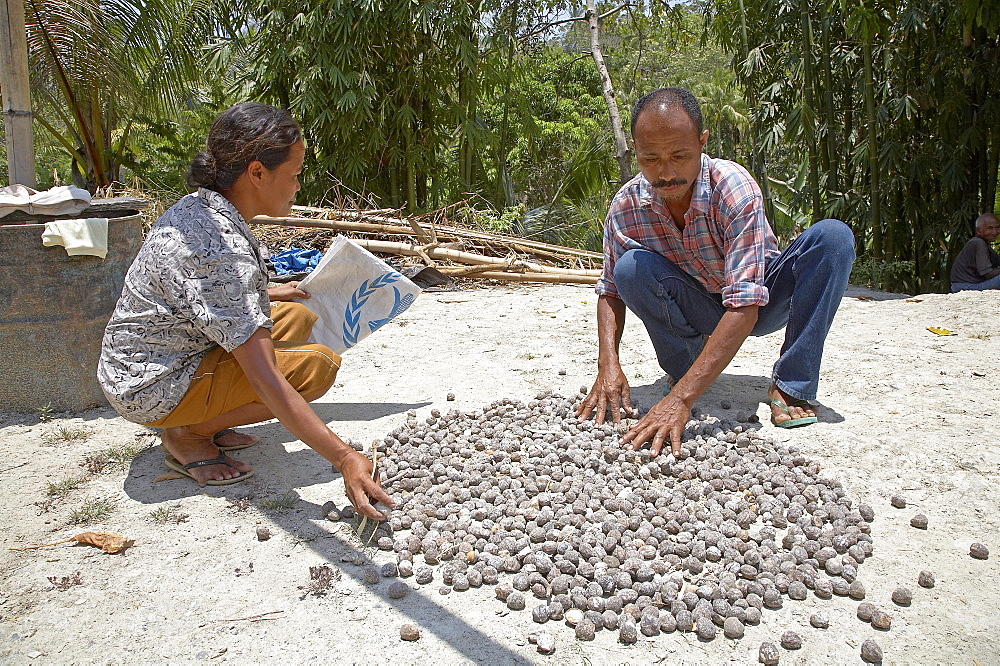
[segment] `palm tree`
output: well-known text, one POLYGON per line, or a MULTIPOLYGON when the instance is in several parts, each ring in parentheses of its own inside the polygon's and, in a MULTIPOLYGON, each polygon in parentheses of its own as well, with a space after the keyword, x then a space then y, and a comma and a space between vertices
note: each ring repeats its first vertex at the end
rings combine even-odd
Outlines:
POLYGON ((143 119, 164 119, 197 100, 200 83, 207 77, 201 58, 212 36, 227 32, 228 3, 203 0, 25 0, 29 55, 36 121, 72 156, 74 182, 91 189, 106 186, 119 179, 122 166, 130 162, 130 149, 144 132, 143 119))

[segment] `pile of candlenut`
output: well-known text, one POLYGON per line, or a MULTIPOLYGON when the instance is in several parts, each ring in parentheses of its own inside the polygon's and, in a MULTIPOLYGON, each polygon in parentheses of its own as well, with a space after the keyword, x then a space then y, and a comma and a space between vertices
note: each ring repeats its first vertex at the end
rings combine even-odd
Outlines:
POLYGON ((503 399, 475 412, 433 412, 421 421, 410 411, 405 427, 394 430, 379 447, 381 477, 398 506, 370 537, 373 545, 396 552, 398 573, 423 585, 435 584, 443 594, 486 585, 496 586, 496 596, 511 610, 529 609, 535 622, 567 620, 582 640, 592 638, 596 630, 615 630, 624 642, 669 631, 694 631, 710 641, 720 631, 732 638, 743 636, 744 624, 759 622, 762 610, 780 608, 785 601, 836 595, 865 596, 857 575, 859 566, 872 552, 870 507, 853 505, 838 481, 820 477, 819 465, 789 448, 758 437, 745 425, 702 415, 686 424, 681 458, 623 450, 618 441, 626 426, 577 420, 573 412, 582 395, 568 398, 546 392, 527 403, 503 399))

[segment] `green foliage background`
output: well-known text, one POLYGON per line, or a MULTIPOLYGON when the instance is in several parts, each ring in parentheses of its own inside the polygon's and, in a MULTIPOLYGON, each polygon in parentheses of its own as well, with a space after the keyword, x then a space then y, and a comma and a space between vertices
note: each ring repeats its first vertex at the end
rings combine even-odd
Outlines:
MULTIPOLYGON (((597 249, 608 202, 619 185, 608 112, 589 45, 582 1, 412 0, 26 0, 40 185, 74 182, 94 189, 112 182, 135 185, 171 201, 185 192, 184 173, 215 115, 237 101, 256 99, 289 108, 303 124, 309 150, 301 204, 352 200, 419 211, 463 201, 470 216, 500 230, 597 249)), ((1000 156, 1000 85, 995 74, 1000 56, 1000 6, 990 0, 858 0, 694 0, 684 3, 642 2, 627 4, 601 3, 602 46, 626 126, 632 101, 657 86, 684 85, 700 96, 710 136, 709 154, 739 161, 755 172, 768 199, 768 213, 781 239, 822 217, 839 216, 855 229, 860 259, 855 279, 878 287, 909 292, 947 289, 947 266, 970 234, 976 214, 995 207, 1000 156)))

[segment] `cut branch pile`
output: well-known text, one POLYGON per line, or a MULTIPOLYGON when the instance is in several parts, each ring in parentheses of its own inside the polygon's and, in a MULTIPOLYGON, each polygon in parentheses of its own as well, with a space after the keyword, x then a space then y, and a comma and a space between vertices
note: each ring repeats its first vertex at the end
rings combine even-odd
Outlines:
POLYGON ((447 219, 454 206, 418 216, 402 216, 394 209, 352 210, 295 206, 290 217, 257 217, 252 220, 257 236, 273 251, 290 247, 309 248, 325 251, 336 234, 343 234, 371 252, 389 260, 395 266, 423 265, 432 267, 453 278, 473 278, 511 281, 595 284, 601 273, 602 255, 596 252, 550 244, 530 239, 498 234, 455 224, 447 219))

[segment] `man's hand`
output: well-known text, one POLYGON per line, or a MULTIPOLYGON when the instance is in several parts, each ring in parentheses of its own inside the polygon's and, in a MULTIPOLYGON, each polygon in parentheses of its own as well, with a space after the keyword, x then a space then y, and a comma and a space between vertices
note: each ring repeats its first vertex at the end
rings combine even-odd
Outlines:
POLYGON ((372 463, 367 457, 356 451, 352 451, 340 462, 339 471, 344 478, 346 495, 357 512, 376 520, 382 520, 386 517, 374 508, 373 504, 379 502, 391 508, 395 503, 381 487, 377 475, 372 479, 372 463))
POLYGON ((307 299, 311 296, 306 292, 298 288, 300 281, 292 281, 272 288, 267 288, 268 296, 270 301, 278 302, 283 301, 291 301, 295 299, 307 299))
POLYGON ((670 449, 675 457, 680 456, 682 432, 690 416, 690 406, 672 393, 659 402, 635 425, 619 441, 627 450, 638 450, 646 441, 651 441, 650 452, 653 457, 659 454, 664 444, 669 441, 670 449))
POLYGON ((603 423, 607 415, 607 406, 611 406, 611 418, 614 423, 620 422, 622 409, 628 414, 636 413, 630 402, 630 389, 627 379, 617 363, 613 368, 600 370, 597 378, 591 390, 576 411, 576 416, 584 419, 588 418, 596 407, 595 423, 599 425, 603 423))

